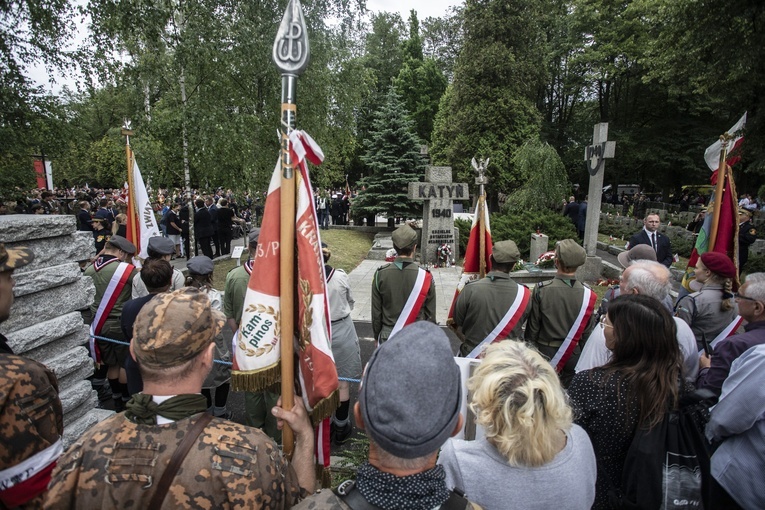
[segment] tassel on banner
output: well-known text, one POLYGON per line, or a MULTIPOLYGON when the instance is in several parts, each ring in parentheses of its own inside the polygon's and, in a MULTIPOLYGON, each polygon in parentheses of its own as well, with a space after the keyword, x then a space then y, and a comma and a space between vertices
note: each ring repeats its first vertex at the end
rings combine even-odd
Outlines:
POLYGON ((331 469, 320 464, 316 464, 315 469, 317 481, 319 482, 322 489, 328 489, 332 487, 332 476, 331 469))
POLYGON ((231 379, 231 389, 234 391, 239 391, 256 392, 264 390, 279 383, 281 379, 280 363, 276 363, 270 367, 265 368, 256 372, 232 370, 231 379))
POLYGON ((318 402, 310 413, 312 424, 316 428, 321 421, 331 417, 340 404, 339 395, 339 390, 335 390, 327 397, 318 402))

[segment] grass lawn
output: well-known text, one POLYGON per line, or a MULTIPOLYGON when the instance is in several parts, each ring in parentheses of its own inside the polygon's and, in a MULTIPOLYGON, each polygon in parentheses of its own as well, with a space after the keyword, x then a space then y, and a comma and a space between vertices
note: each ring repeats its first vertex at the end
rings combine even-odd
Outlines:
MULTIPOLYGON (((365 233, 349 230, 332 229, 321 231, 321 238, 329 247, 332 253, 330 263, 333 267, 340 268, 348 272, 352 271, 366 256, 372 244, 374 234, 365 233)), ((225 279, 228 272, 237 266, 236 259, 227 259, 216 262, 213 277, 213 288, 223 290, 225 286, 225 279)), ((245 249, 240 260, 243 264, 247 259, 248 253, 245 249)), ((242 239, 232 241, 232 247, 241 245, 242 239)))

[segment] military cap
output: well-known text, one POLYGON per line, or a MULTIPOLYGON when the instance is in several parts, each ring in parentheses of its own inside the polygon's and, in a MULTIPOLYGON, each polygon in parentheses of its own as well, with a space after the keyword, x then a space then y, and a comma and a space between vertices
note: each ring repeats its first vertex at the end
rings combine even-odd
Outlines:
POLYGON ((372 439, 385 451, 398 457, 410 459, 420 457, 437 451, 447 440, 455 429, 460 416, 461 388, 460 371, 453 358, 453 353, 447 337, 441 328, 430 322, 420 321, 405 327, 391 337, 374 352, 366 367, 359 390, 359 404, 366 430, 372 439))
POLYGON ((136 251, 136 248, 134 244, 123 237, 118 235, 112 235, 107 243, 114 247, 127 253, 130 255, 134 255, 136 251))
POLYGON ((28 248, 24 247, 6 248, 5 243, 0 243, 0 271, 10 271, 25 266, 34 260, 34 253, 28 248))
POLYGON ((188 261, 187 266, 189 274, 206 275, 212 273, 214 269, 214 262, 208 257, 203 255, 194 257, 188 261))
POLYGON ((148 244, 148 249, 161 255, 170 255, 175 253, 175 247, 173 241, 169 238, 160 236, 156 236, 149 239, 148 244))
POLYGON ((494 244, 492 251, 492 255, 495 261, 502 264, 507 263, 515 263, 521 258, 519 250, 515 242, 511 240, 507 240, 505 241, 500 241, 494 244))
POLYGON ((404 224, 395 230, 392 235, 392 240, 395 247, 402 249, 406 249, 412 247, 416 244, 417 234, 415 230, 411 228, 408 224, 404 224))
POLYGON ((618 254, 617 258, 620 264, 625 268, 629 266, 633 261, 642 260, 657 261, 656 251, 651 246, 643 244, 635 246, 629 250, 618 254))
POLYGON ((721 276, 724 278, 735 278, 737 273, 735 265, 729 257, 723 253, 717 252, 707 252, 702 254, 700 258, 702 262, 711 272, 721 276))
POLYGON ((252 246, 257 245, 261 229, 259 228, 255 228, 249 233, 248 240, 250 246, 252 246))
POLYGON ((139 364, 154 368, 171 367, 179 365, 195 357, 211 344, 221 330, 226 319, 221 312, 212 309, 210 300, 206 293, 192 287, 185 287, 172 292, 159 294, 145 304, 139 313, 134 324, 132 345, 134 354, 139 364))
POLYGON ((586 260, 586 252, 574 239, 565 239, 558 242, 556 246, 556 257, 562 266, 568 268, 576 268, 584 264, 586 260))
POLYGON ((742 207, 741 206, 738 210, 739 215, 740 214, 743 214, 748 216, 751 218, 753 215, 753 211, 750 210, 742 207))

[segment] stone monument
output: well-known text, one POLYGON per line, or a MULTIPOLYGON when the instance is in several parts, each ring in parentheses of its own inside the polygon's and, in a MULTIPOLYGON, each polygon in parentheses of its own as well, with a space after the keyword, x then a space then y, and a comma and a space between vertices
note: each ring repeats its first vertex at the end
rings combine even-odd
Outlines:
POLYGON ((585 149, 585 159, 590 175, 586 221, 584 237, 584 247, 587 254, 586 263, 577 270, 577 279, 584 280, 595 280, 600 277, 602 269, 602 260, 596 256, 597 242, 605 167, 605 159, 610 159, 614 157, 615 147, 615 142, 607 140, 608 136, 608 123, 600 123, 594 125, 592 144, 585 149))
POLYGON ((89 306, 94 299, 95 289, 90 278, 83 278, 77 261, 88 260, 96 254, 91 232, 76 232, 76 218, 72 215, 0 215, 0 241, 9 246, 26 246, 34 252, 35 258, 32 263, 14 271, 14 300, 9 319, 0 324, 0 333, 6 336, 14 352, 42 363, 52 370, 58 379, 59 394, 64 414, 64 443, 67 447, 92 425, 110 415, 112 411, 96 409, 97 397, 87 378, 93 373, 94 365, 85 346, 89 339, 89 331, 79 311, 89 306))
POLYGON ((437 248, 443 244, 449 244, 451 248, 452 258, 457 259, 458 253, 452 212, 454 200, 467 200, 469 196, 468 184, 464 183, 452 183, 452 167, 443 167, 427 166, 425 173, 426 182, 410 182, 408 188, 408 199, 424 201, 423 212, 423 226, 420 246, 421 264, 435 264, 437 260, 437 248))

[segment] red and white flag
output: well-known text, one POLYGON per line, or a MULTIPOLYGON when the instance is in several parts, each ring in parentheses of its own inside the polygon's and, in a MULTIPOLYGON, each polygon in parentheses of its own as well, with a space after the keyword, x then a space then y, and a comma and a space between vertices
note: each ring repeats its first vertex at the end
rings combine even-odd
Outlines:
MULTIPOLYGON (((725 158, 729 165, 733 166, 741 157, 736 154, 732 154, 735 150, 739 148, 743 141, 743 130, 746 124, 747 118, 747 111, 743 115, 727 132, 735 137, 728 144, 727 150, 729 157, 725 158)), ((719 159, 722 148, 722 142, 717 140, 705 150, 704 157, 707 164, 711 171, 717 171, 720 163, 719 159)))
POLYGON ((132 189, 132 200, 128 199, 127 223, 126 227, 127 235, 127 239, 133 243, 137 248, 136 255, 144 259, 148 256, 147 252, 148 240, 152 237, 160 236, 160 231, 158 227, 155 215, 143 180, 135 158, 133 156, 132 183, 127 183, 132 189))
POLYGON ((492 240, 491 238, 488 209, 485 202, 485 195, 479 197, 474 217, 464 259, 463 272, 460 280, 457 286, 455 293, 448 315, 447 324, 451 324, 453 320, 454 309, 458 296, 467 283, 471 281, 477 280, 481 277, 480 273, 481 269, 481 226, 484 225, 483 253, 484 273, 488 273, 491 269, 492 240))

